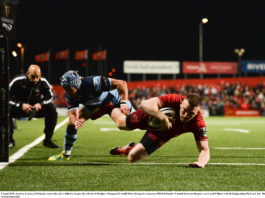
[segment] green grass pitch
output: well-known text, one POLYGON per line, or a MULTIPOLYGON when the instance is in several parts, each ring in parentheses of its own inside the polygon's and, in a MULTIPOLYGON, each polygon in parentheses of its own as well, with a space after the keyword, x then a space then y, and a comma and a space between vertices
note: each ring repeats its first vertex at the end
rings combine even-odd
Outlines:
MULTIPOLYGON (((77 140, 74 147, 71 160, 56 162, 47 160, 49 156, 62 152, 66 124, 54 133, 53 139, 56 144, 60 145, 60 149, 50 149, 43 147, 42 142, 28 151, 24 156, 0 171, 0 191, 7 191, 265 191, 265 118, 235 118, 213 117, 205 119, 207 127, 211 157, 210 163, 205 169, 194 169, 189 167, 187 163, 197 161, 198 153, 192 133, 185 134, 173 139, 140 163, 130 164, 125 157, 111 156, 108 151, 113 147, 125 145, 131 141, 139 142, 145 131, 119 131, 109 117, 104 117, 94 121, 87 121, 84 127, 79 130, 77 140)), ((43 134, 44 119, 29 121, 18 121, 18 128, 15 132, 16 147, 10 150, 10 156, 43 134)), ((66 118, 60 116, 58 123, 66 118)))

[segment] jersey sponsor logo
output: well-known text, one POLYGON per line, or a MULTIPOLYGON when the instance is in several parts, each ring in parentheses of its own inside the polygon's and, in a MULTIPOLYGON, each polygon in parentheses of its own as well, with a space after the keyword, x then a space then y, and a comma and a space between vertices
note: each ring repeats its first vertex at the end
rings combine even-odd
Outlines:
POLYGON ((100 78, 101 77, 94 77, 93 79, 93 83, 95 90, 99 92, 101 88, 100 85, 101 87, 100 78))

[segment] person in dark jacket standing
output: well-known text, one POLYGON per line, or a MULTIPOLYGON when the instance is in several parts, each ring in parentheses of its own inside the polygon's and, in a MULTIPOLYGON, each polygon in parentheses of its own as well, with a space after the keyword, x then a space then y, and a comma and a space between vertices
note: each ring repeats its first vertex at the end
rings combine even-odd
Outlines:
POLYGON ((10 100, 9 102, 10 106, 11 119, 10 120, 10 136, 9 147, 11 148, 15 146, 15 142, 13 138, 13 127, 12 118, 28 117, 29 121, 34 117, 38 118, 43 117, 45 118, 45 129, 44 127, 45 138, 43 142, 43 145, 50 148, 58 148, 58 146, 51 141, 57 121, 58 116, 54 104, 52 103, 53 99, 53 95, 50 84, 45 78, 41 77, 41 68, 37 65, 30 65, 26 74, 23 74, 15 77, 9 84, 10 100))

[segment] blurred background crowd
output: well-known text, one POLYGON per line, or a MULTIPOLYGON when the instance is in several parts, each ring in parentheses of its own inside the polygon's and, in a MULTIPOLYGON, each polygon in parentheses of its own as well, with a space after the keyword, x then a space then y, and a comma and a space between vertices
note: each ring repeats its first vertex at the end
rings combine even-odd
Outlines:
POLYGON ((225 110, 232 109, 238 109, 249 110, 251 109, 256 110, 260 110, 262 116, 265 111, 265 88, 261 83, 257 86, 250 86, 240 83, 233 84, 225 83, 219 86, 203 85, 197 85, 189 86, 191 85, 186 85, 164 88, 157 87, 151 88, 138 88, 134 90, 129 90, 129 99, 132 103, 135 108, 139 108, 140 103, 144 100, 156 96, 160 96, 166 94, 179 94, 186 95, 189 93, 199 93, 202 97, 202 108, 209 110, 210 115, 224 115, 225 110))
MULTIPOLYGON (((152 97, 161 96, 167 94, 177 94, 186 95, 189 93, 199 93, 202 97, 202 109, 209 111, 209 115, 213 116, 216 115, 223 115, 231 110, 256 110, 260 111, 260 115, 265 115, 265 85, 261 83, 256 86, 238 82, 239 83, 231 84, 226 82, 215 85, 182 85, 168 86, 144 87, 139 87, 135 89, 129 89, 129 99, 136 110, 138 109, 141 102, 152 97)), ((59 92, 55 93, 55 98, 57 106, 62 107, 66 107, 67 103, 64 97, 64 92, 59 92)))

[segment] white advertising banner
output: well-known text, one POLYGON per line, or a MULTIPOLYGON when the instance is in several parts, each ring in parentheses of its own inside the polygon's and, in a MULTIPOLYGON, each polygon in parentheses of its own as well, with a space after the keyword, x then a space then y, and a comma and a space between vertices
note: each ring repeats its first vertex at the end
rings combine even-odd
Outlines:
POLYGON ((126 60, 124 63, 123 67, 124 73, 131 74, 179 74, 180 72, 180 62, 178 61, 137 61, 126 60))

